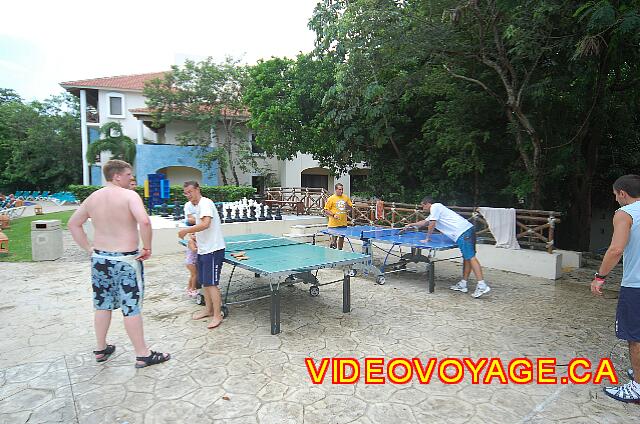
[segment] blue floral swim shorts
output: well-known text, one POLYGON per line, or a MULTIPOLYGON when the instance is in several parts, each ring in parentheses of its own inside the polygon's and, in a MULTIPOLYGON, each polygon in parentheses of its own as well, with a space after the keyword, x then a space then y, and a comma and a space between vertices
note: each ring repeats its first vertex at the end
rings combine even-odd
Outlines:
POLYGON ((134 259, 138 255, 138 251, 128 252, 112 252, 95 250, 92 256, 92 279, 94 306, 96 310, 112 310, 120 308, 124 316, 135 316, 141 313, 144 286, 143 263, 134 259))

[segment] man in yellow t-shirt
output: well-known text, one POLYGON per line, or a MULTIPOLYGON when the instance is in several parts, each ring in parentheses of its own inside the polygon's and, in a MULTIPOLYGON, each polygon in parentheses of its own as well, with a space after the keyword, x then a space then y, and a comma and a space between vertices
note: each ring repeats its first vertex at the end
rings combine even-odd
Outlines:
MULTIPOLYGON (((343 194, 344 189, 342 183, 337 183, 335 186, 335 193, 327 199, 324 208, 324 212, 328 219, 328 228, 338 228, 347 226, 348 213, 352 210, 352 202, 350 198, 343 194)), ((334 248, 343 249, 344 240, 344 236, 331 236, 330 248, 334 248)))

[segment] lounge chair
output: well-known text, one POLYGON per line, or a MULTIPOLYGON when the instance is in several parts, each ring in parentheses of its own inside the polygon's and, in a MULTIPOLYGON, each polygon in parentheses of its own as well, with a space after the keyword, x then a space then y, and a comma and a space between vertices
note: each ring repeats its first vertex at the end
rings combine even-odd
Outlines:
POLYGON ((0 210, 0 214, 9 216, 9 219, 13 219, 21 217, 27 208, 26 206, 20 206, 16 207, 8 208, 0 210))

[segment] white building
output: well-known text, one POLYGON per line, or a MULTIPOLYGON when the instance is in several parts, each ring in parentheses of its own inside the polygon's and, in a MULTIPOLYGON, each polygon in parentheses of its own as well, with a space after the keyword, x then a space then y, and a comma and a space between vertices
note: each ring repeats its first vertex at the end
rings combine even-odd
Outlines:
MULTIPOLYGON (((88 145, 99 138, 99 127, 109 122, 117 122, 121 124, 124 134, 136 141, 135 173, 140 183, 148 173, 164 173, 173 184, 178 185, 187 180, 196 180, 206 185, 222 185, 221 172, 216 166, 209 170, 202 167, 198 162, 200 146, 186 146, 179 143, 177 135, 194 127, 191 123, 178 121, 159 127, 153 127, 150 111, 146 106, 143 90, 146 81, 162 77, 164 72, 156 73, 97 78, 85 80, 64 82, 59 85, 80 99, 83 157, 83 184, 102 185, 101 165, 109 157, 103 154, 96 163, 90 166, 85 157, 88 145)), ((361 182, 368 174, 368 169, 355 169, 349 174, 334 176, 309 155, 301 154, 292 160, 282 161, 266 156, 255 143, 255 136, 250 129, 246 128, 244 140, 234 140, 236 144, 245 143, 251 150, 258 169, 244 172, 238 169, 238 178, 241 185, 253 185, 260 192, 268 185, 287 187, 321 187, 332 191, 335 184, 339 182, 345 186, 345 192, 350 194, 352 183, 361 182)), ((232 119, 247 119, 247 116, 238 116, 232 119)), ((227 175, 229 183, 233 185, 233 180, 227 175)))

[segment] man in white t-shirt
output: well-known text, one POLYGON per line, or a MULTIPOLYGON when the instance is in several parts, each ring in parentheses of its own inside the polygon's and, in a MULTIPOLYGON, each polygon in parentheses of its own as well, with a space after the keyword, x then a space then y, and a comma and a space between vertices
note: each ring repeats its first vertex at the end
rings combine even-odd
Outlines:
POLYGON ((201 195, 199 183, 195 181, 186 181, 183 186, 183 191, 188 200, 195 206, 195 225, 180 230, 177 236, 181 239, 190 233, 196 233, 197 245, 197 271, 198 279, 203 288, 206 305, 204 310, 193 315, 193 319, 198 320, 208 317, 212 317, 207 327, 211 329, 218 327, 223 321, 221 310, 221 296, 219 288, 220 276, 224 258, 225 244, 221 228, 221 224, 218 213, 212 200, 201 195))
POLYGON ((429 240, 434 230, 435 229, 455 241, 461 251, 463 258, 463 279, 449 288, 453 290, 465 293, 468 291, 467 284, 472 269, 476 277, 477 285, 472 297, 477 298, 487 293, 491 290, 484 280, 481 265, 476 257, 475 246, 475 230, 472 224, 457 213, 440 203, 434 203, 433 197, 425 197, 421 203, 422 209, 430 215, 424 220, 405 226, 405 230, 411 227, 418 228, 428 226, 427 235, 425 241, 429 240))

